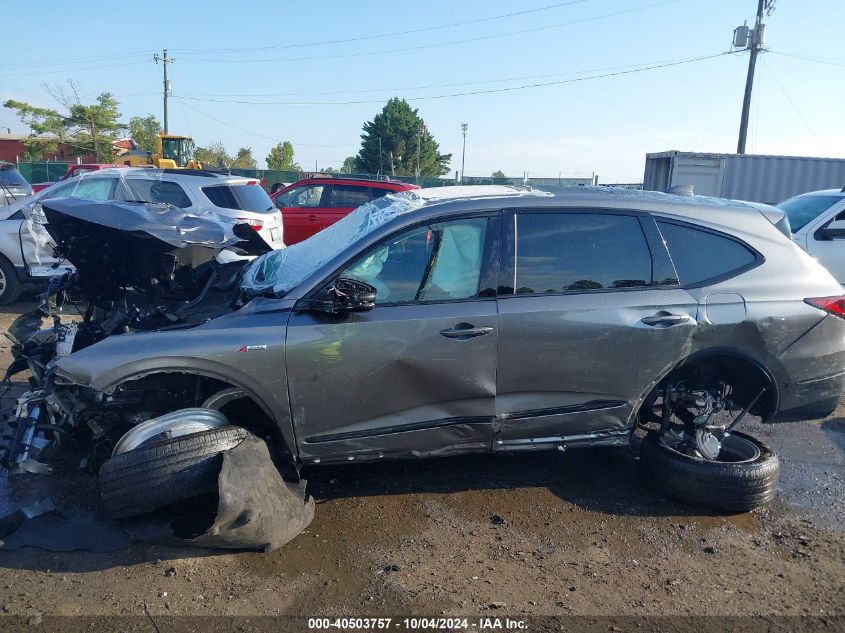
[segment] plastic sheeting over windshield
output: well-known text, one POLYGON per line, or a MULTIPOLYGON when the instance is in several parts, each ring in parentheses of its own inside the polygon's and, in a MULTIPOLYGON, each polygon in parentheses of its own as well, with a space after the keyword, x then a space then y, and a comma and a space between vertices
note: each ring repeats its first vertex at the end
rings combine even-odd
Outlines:
POLYGON ((320 266, 334 258, 350 245, 396 217, 422 207, 424 200, 412 192, 404 192, 385 196, 360 207, 336 223, 308 239, 281 250, 268 253, 254 261, 246 270, 241 286, 247 294, 258 294, 272 290, 275 294, 283 294, 296 286, 320 266))

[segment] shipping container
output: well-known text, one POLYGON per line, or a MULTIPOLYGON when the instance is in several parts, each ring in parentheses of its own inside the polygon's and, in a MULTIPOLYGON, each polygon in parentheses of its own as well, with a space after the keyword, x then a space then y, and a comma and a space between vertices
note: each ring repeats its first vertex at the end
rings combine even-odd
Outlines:
POLYGON ((775 204, 798 194, 822 189, 841 188, 845 185, 845 159, 809 157, 725 154, 669 151, 647 154, 643 186, 645 190, 666 191, 673 187, 692 186, 694 194, 775 204))

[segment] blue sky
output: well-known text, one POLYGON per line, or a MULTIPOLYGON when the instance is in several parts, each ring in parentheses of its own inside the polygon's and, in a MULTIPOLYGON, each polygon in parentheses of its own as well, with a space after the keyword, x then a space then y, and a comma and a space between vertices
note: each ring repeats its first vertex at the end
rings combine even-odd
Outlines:
MULTIPOLYGON (((120 100, 123 118, 153 113, 161 118, 161 70, 151 55, 165 47, 177 61, 170 69, 174 97, 170 102, 170 131, 193 135, 199 145, 221 140, 231 151, 249 145, 261 165, 270 147, 283 138, 295 142, 296 158, 305 168, 335 166, 358 149, 362 123, 373 118, 389 97, 426 97, 412 101, 445 153, 453 153, 452 172, 460 167, 461 122, 468 122, 466 174, 486 175, 499 168, 508 174, 565 175, 597 173, 602 182, 640 181, 646 152, 673 150, 735 152, 748 54, 729 55, 647 71, 526 89, 442 98, 436 96, 582 78, 728 51, 734 27, 754 18, 756 0, 572 0, 564 7, 554 0, 460 2, 437 0, 420 3, 361 0, 357 2, 160 2, 71 4, 47 0, 34 4, 11 0, 4 4, 3 23, 21 28, 4 29, 4 56, 0 71, 0 100, 12 98, 51 107, 56 106, 42 86, 74 80, 84 98, 109 90, 120 100), (518 12, 524 14, 435 29, 430 28, 518 12), (420 32, 359 39, 412 30, 420 32)), ((752 153, 845 156, 845 54, 841 46, 845 4, 842 0, 777 0, 774 13, 767 20, 767 52, 758 64, 748 146, 752 153)), ((27 132, 10 110, 0 109, 0 129, 27 132)))

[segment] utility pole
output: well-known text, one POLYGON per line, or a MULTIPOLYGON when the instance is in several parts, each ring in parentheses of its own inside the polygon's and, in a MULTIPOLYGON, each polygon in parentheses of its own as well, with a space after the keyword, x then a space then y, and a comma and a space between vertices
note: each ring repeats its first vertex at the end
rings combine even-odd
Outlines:
POLYGON ((463 139, 462 160, 461 175, 460 184, 463 185, 464 181, 465 152, 466 146, 466 138, 468 126, 468 123, 462 123, 461 126, 463 139))
POLYGON ((415 184, 419 185, 419 179, 421 174, 420 163, 421 141, 422 134, 424 133, 425 129, 424 125, 421 125, 417 132, 417 144, 416 167, 416 180, 415 184))
POLYGON ((379 168, 378 175, 380 178, 383 172, 382 157, 383 152, 382 145, 382 140, 380 136, 379 139, 379 168))
POLYGON ((168 132, 168 98, 170 91, 170 83, 167 78, 167 64, 175 62, 175 59, 167 56, 167 49, 163 49, 163 55, 154 54, 153 59, 157 64, 160 60, 163 65, 163 130, 166 135, 168 132))
POLYGON ((757 57, 764 44, 766 27, 762 22, 764 9, 769 16, 774 8, 774 0, 758 0, 758 5, 754 29, 750 29, 746 26, 737 27, 734 32, 734 46, 740 48, 748 48, 750 52, 749 62, 742 110, 737 150, 737 154, 744 154, 745 152, 754 77, 757 57))

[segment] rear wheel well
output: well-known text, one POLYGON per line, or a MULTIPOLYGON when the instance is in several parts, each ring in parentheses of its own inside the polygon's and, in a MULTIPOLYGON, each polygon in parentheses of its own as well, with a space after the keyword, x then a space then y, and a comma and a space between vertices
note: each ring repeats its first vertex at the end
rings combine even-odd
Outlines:
POLYGON ((737 406, 744 408, 765 388, 765 392, 748 413, 767 419, 775 412, 778 400, 777 384, 770 373, 757 361, 737 354, 720 352, 695 355, 690 357, 677 366, 665 376, 644 401, 643 407, 650 406, 654 396, 661 394, 667 385, 685 380, 702 381, 715 378, 725 381, 733 388, 732 399, 737 406))

